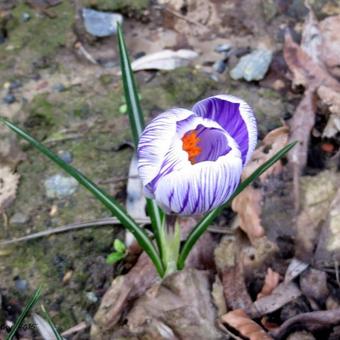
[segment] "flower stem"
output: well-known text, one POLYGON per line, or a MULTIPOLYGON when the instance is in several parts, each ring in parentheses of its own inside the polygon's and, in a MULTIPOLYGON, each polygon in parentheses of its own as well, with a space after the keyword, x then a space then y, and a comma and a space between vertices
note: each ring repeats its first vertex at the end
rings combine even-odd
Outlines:
POLYGON ((165 219, 165 223, 163 225, 162 231, 161 236, 160 234, 162 260, 165 271, 164 277, 172 273, 177 271, 177 263, 179 255, 180 245, 180 230, 179 225, 177 221, 177 217, 174 215, 167 215, 165 219))

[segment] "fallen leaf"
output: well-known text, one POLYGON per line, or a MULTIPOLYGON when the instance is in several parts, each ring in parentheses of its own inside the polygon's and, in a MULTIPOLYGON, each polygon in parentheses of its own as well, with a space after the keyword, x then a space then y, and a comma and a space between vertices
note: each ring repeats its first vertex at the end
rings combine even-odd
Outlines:
POLYGON ((334 267, 334 261, 340 261, 340 195, 340 189, 338 189, 336 194, 330 206, 329 212, 325 219, 325 222, 322 227, 321 232, 318 237, 318 241, 316 249, 314 256, 314 262, 317 267, 322 268, 330 266, 334 267))
MULTIPOLYGON (((264 229, 261 223, 261 205, 263 194, 261 189, 256 189, 252 186, 249 186, 239 194, 232 202, 232 209, 239 214, 240 220, 240 227, 248 236, 253 245, 256 240, 264 235, 264 229)), ((278 151, 288 143, 288 131, 287 127, 280 127, 267 134, 263 140, 262 145, 254 151, 252 159, 246 167, 243 172, 242 178, 246 178, 261 165, 268 160, 278 151)), ((282 168, 281 162, 279 161, 259 177, 262 183, 264 183, 268 180, 270 175, 278 174, 282 168)))
POLYGON ((300 277, 300 287, 302 292, 306 297, 315 301, 320 305, 324 304, 330 292, 328 288, 327 281, 327 276, 326 272, 311 268, 307 269, 300 277))
POLYGON ((291 318, 283 323, 278 329, 274 330, 270 333, 276 338, 282 339, 288 333, 297 326, 303 326, 303 328, 312 331, 318 330, 329 327, 333 325, 336 325, 340 323, 340 309, 335 309, 328 311, 320 311, 301 314, 291 318))
POLYGON ((319 240, 323 222, 327 219, 332 201, 335 197, 336 191, 339 185, 340 178, 335 171, 324 170, 315 176, 302 176, 299 181, 300 207, 300 211, 296 219, 296 249, 295 256, 302 261, 308 263, 312 260, 315 247, 319 240))
MULTIPOLYGON (((125 275, 116 277, 103 297, 98 310, 95 315, 91 330, 91 339, 96 339, 101 340, 106 332, 111 331, 118 322, 123 314, 126 312, 131 302, 143 295, 146 291, 160 280, 154 266, 148 256, 143 252, 139 257, 133 268, 125 275)), ((186 268, 210 269, 214 267, 212 263, 213 259, 213 252, 215 247, 215 243, 209 233, 205 233, 198 241, 188 257, 186 264, 186 268)), ((190 229, 193 224, 193 219, 190 219, 183 229, 190 229)), ((183 231, 188 233, 188 230, 183 231)))
POLYGON ((217 317, 216 312, 211 299, 211 279, 207 271, 199 271, 192 269, 188 269, 173 274, 167 277, 159 284, 153 286, 136 302, 127 316, 127 327, 132 335, 144 338, 153 339, 192 339, 201 338, 203 334, 205 339, 220 339, 222 335, 216 326, 215 321, 217 317))
POLYGON ((192 50, 181 49, 177 51, 169 50, 165 50, 147 55, 136 60, 131 63, 132 71, 148 70, 172 70, 179 67, 186 66, 194 59, 198 57, 198 53, 192 50))
POLYGON ((297 277, 304 271, 308 268, 309 264, 299 260, 295 258, 293 258, 290 263, 286 271, 285 275, 284 282, 287 283, 293 280, 297 277))
POLYGON ((268 268, 265 278, 264 284, 259 294, 257 295, 257 299, 259 299, 265 296, 267 296, 271 294, 274 289, 278 286, 280 278, 280 274, 274 271, 270 268, 268 268))
POLYGON ((337 15, 326 18, 320 22, 320 29, 322 36, 322 45, 320 49, 321 57, 326 66, 331 74, 335 77, 340 77, 340 38, 339 34, 340 28, 340 15, 337 15))
POLYGON ((291 129, 290 141, 300 141, 287 156, 293 168, 295 205, 296 212, 300 209, 299 184, 298 179, 307 162, 307 153, 311 132, 315 123, 316 101, 316 95, 321 85, 336 91, 340 91, 340 84, 328 71, 322 60, 321 54, 323 37, 318 24, 311 9, 309 7, 309 14, 305 22, 303 30, 301 46, 295 43, 289 33, 285 34, 284 51, 284 57, 292 76, 293 87, 302 86, 306 89, 304 95, 295 112, 289 124, 291 129))
POLYGON ((35 313, 33 313, 33 319, 35 323, 40 334, 44 340, 57 340, 57 339, 52 328, 48 322, 48 321, 39 315, 35 313))
POLYGON ((338 132, 340 132, 340 96, 339 92, 331 88, 322 85, 318 88, 317 93, 320 98, 324 104, 328 106, 331 113, 326 126, 323 131, 322 136, 329 138, 335 137, 338 132))
POLYGON ((266 314, 272 313, 291 301, 295 299, 301 295, 301 292, 295 283, 291 282, 287 284, 281 283, 272 291, 271 295, 263 297, 255 301, 251 307, 247 310, 249 315, 254 318, 257 318, 266 314))
POLYGON ((251 340, 268 340, 272 339, 264 330, 261 326, 252 320, 246 313, 243 309, 237 309, 227 313, 221 317, 222 321, 237 330, 242 336, 246 337, 251 340))
POLYGON ((19 180, 20 176, 17 174, 13 173, 11 169, 9 167, 5 166, 0 166, 0 214, 3 213, 6 208, 12 203, 16 196, 16 193, 19 180))

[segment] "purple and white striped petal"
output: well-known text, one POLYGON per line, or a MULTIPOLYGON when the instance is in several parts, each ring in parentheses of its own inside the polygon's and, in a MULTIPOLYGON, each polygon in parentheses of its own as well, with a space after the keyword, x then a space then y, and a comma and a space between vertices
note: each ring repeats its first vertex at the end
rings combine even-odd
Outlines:
POLYGON ((195 104, 192 110, 198 115, 205 118, 210 119, 216 122, 232 136, 238 144, 242 154, 243 165, 246 165, 250 158, 256 146, 257 140, 257 132, 256 121, 252 110, 247 103, 240 99, 230 95, 219 95, 205 99, 195 104))
POLYGON ((176 135, 176 122, 186 119, 194 113, 185 109, 176 109, 178 108, 164 112, 152 120, 145 129, 140 137, 137 151, 139 175, 144 185, 145 186, 153 180, 158 174, 164 161, 164 158, 170 147, 176 135))
POLYGON ((226 202, 235 190, 239 183, 242 170, 242 162, 238 149, 233 149, 226 155, 221 157, 216 161, 209 161, 197 163, 191 167, 187 167, 181 170, 171 172, 159 180, 155 191, 155 198, 158 204, 168 213, 176 213, 182 215, 192 215, 201 214, 211 210, 226 202))

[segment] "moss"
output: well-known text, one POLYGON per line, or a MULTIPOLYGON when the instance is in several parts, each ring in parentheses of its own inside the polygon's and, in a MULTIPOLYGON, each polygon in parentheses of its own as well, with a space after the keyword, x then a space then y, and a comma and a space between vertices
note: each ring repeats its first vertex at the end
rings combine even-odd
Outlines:
POLYGON ((207 92, 216 89, 216 85, 214 81, 210 79, 208 75, 201 72, 197 70, 187 67, 182 67, 184 68, 179 68, 165 75, 165 80, 163 84, 165 88, 171 95, 177 104, 181 105, 185 105, 192 104, 198 100, 204 97, 207 92))
POLYGON ((31 8, 22 1, 12 12, 13 18, 9 31, 9 38, 5 45, 5 51, 0 54, 5 60, 5 64, 12 59, 16 61, 17 73, 30 71, 32 67, 32 63, 41 64, 41 60, 48 59, 56 54, 57 49, 66 45, 70 34, 75 15, 71 1, 64 1, 60 4, 47 10, 56 16, 51 18, 31 8), (21 16, 23 12, 29 13, 32 18, 26 22, 21 22, 21 16), (24 58, 20 57, 17 58, 17 52, 20 50, 24 58))
POLYGON ((139 12, 144 10, 147 9, 150 4, 150 0, 113 0, 115 1, 109 0, 86 0, 85 2, 85 6, 89 6, 95 8, 99 10, 108 11, 120 11, 124 12, 128 11, 139 12))

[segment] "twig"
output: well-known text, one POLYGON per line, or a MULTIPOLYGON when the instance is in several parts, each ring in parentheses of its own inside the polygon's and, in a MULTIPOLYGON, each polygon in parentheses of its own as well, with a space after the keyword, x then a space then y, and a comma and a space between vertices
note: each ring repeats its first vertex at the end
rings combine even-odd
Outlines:
MULTIPOLYGON (((114 217, 107 217, 109 218, 104 218, 92 221, 77 223, 70 224, 42 231, 25 236, 8 240, 0 241, 0 245, 7 245, 30 240, 47 236, 54 234, 61 233, 69 231, 82 229, 92 227, 109 226, 115 224, 120 224, 119 220, 114 217)), ((150 223, 150 219, 136 219, 136 222, 140 224, 146 224, 150 223)))
POLYGON ((164 7, 160 9, 162 9, 166 11, 174 16, 191 24, 193 24, 201 27, 207 30, 207 27, 201 23, 188 18, 173 10, 167 7, 164 7))
MULTIPOLYGON (((8 240, 0 241, 0 246, 2 246, 21 242, 39 238, 48 236, 54 234, 62 233, 70 231, 88 228, 95 227, 103 227, 118 224, 120 224, 120 222, 117 218, 113 217, 107 217, 109 218, 104 218, 96 220, 84 222, 79 222, 58 227, 34 233, 21 237, 8 240)), ((227 234, 230 232, 224 228, 214 227, 212 226, 208 228, 209 232, 221 234, 227 234)), ((149 224, 151 219, 147 218, 136 218, 136 222, 141 225, 149 224)))
POLYGON ((44 142, 45 145, 53 145, 53 144, 67 141, 71 140, 75 140, 83 138, 86 138, 82 134, 76 133, 68 136, 62 137, 61 138, 49 139, 44 142))
POLYGON ((60 335, 64 336, 68 336, 74 333, 77 333, 86 329, 89 325, 85 324, 87 323, 83 321, 78 324, 65 331, 60 335))
POLYGON ((94 58, 84 47, 81 43, 79 41, 74 45, 76 49, 78 49, 81 54, 84 55, 87 60, 96 65, 99 63, 94 59, 94 58))

